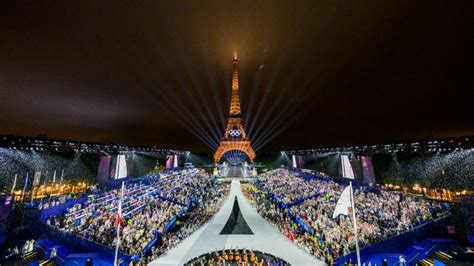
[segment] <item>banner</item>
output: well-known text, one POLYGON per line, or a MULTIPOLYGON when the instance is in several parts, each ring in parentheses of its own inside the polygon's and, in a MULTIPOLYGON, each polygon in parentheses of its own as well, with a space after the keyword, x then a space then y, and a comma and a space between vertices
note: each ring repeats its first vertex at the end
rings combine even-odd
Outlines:
POLYGON ((101 156, 98 168, 97 181, 100 184, 106 184, 109 178, 109 174, 110 170, 112 156, 101 156))
POLYGON ((372 157, 364 156, 363 155, 361 159, 362 167, 362 171, 365 185, 366 184, 375 184, 375 177, 374 170, 372 162, 372 157))
POLYGON ((177 168, 178 166, 178 156, 176 155, 174 155, 173 162, 173 168, 177 168))
POLYGON ((119 179, 127 177, 127 168, 126 159, 125 155, 118 155, 117 158, 115 173, 115 178, 113 179, 119 179))
POLYGON ((341 163, 340 172, 341 176, 345 178, 354 179, 354 174, 349 157, 348 155, 341 155, 341 163))
POLYGON ((41 173, 39 170, 37 173, 36 171, 34 175, 33 186, 38 186, 40 182, 41 174, 41 173))
POLYGON ((173 168, 173 160, 174 156, 172 155, 167 155, 166 165, 166 169, 170 169, 173 168))

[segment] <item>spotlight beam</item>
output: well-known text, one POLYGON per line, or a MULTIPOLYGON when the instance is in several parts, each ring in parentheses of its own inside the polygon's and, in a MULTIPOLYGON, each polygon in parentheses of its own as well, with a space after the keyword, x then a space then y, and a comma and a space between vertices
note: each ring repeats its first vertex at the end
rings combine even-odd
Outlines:
MULTIPOLYGON (((170 109, 174 110, 172 114, 176 118, 178 113, 181 117, 178 121, 189 131, 194 135, 199 137, 199 139, 208 145, 211 149, 215 148, 217 144, 216 139, 209 136, 206 129, 202 128, 201 124, 194 117, 194 115, 190 115, 190 111, 186 108, 184 106, 180 97, 171 97, 171 99, 177 100, 177 104, 181 106, 181 110, 177 109, 168 99, 162 99, 157 102, 165 103, 168 109, 163 109, 166 113, 170 109), (187 114, 186 116, 181 113, 181 111, 185 111, 187 114), (190 129, 188 125, 192 125, 193 129, 190 129)), ((163 54, 165 50, 159 46, 159 41, 152 42, 157 48, 152 50, 157 52, 156 57, 157 55, 160 61, 166 61, 168 55, 163 54)), ((176 72, 169 69, 166 69, 170 77, 173 74, 175 81, 178 81, 178 85, 181 89, 186 91, 184 88, 185 86, 177 75, 176 72)), ((153 70, 153 65, 150 58, 144 58, 142 54, 143 62, 147 62, 148 69, 153 70)), ((160 99, 161 95, 158 94, 158 98, 155 94, 155 99, 160 99)), ((156 72, 155 71, 155 75, 161 77, 160 73, 156 72)), ((147 90, 144 90, 149 94, 151 93, 147 90)), ((153 90, 153 94, 156 92, 153 90)))
MULTIPOLYGON (((312 78, 307 80, 305 85, 303 85, 301 90, 299 94, 294 94, 289 104, 285 106, 285 109, 282 109, 278 115, 277 114, 278 119, 274 119, 271 123, 266 129, 260 136, 256 138, 254 145, 256 145, 256 147, 261 146, 260 141, 269 138, 273 139, 277 135, 270 133, 276 128, 287 128, 293 123, 286 120, 291 114, 297 113, 298 109, 293 103, 300 97, 302 97, 307 90, 308 85, 311 84, 312 78), (293 111, 288 111, 289 108, 293 108, 293 111)), ((300 111, 298 117, 302 115, 305 112, 304 109, 309 109, 309 105, 303 106, 303 110, 298 110, 300 111)), ((296 121, 298 119, 292 118, 292 122, 296 121)), ((279 134, 283 131, 277 130, 278 134, 279 134)))
MULTIPOLYGON (((280 52, 280 55, 276 64, 276 70, 273 74, 267 87, 266 88, 264 95, 261 101, 257 110, 256 114, 252 116, 253 120, 249 129, 248 135, 252 137, 253 130, 257 121, 259 118, 262 111, 263 106, 264 106, 268 99, 267 92, 272 89, 280 70, 280 68, 284 60, 287 58, 288 54, 287 52, 290 41, 291 40, 295 39, 288 36, 284 45, 280 52)), ((291 34, 298 32, 299 26, 303 20, 306 14, 302 14, 297 16, 297 20, 293 24, 290 31, 291 34)))
MULTIPOLYGON (((282 92, 278 93, 278 96, 271 106, 266 112, 265 116, 263 118, 259 123, 259 125, 255 131, 255 136, 258 136, 259 133, 262 128, 267 122, 273 112, 277 107, 281 109, 282 105, 284 105, 280 102, 282 101, 283 97, 289 88, 289 84, 295 80, 296 76, 297 72, 298 73, 301 66, 297 69, 294 69, 291 74, 289 79, 287 79, 283 87, 282 92)), ((292 104, 292 102, 288 102, 285 104, 285 108, 286 107, 291 104, 292 104)), ((274 120, 277 119, 273 115, 274 120)), ((266 125, 265 128, 269 128, 266 125)), ((248 135, 251 137, 253 136, 248 135)))
MULTIPOLYGON (((309 78, 305 83, 300 89, 298 94, 294 94, 290 101, 280 111, 272 121, 266 128, 263 133, 259 136, 255 138, 255 143, 258 143, 262 138, 264 139, 270 136, 266 133, 270 131, 273 131, 275 126, 276 127, 280 126, 284 122, 290 124, 290 122, 285 120, 286 119, 288 112, 287 110, 290 108, 295 108, 295 103, 297 99, 303 96, 307 89, 310 84, 311 84, 312 78, 309 78), (281 117, 284 116, 285 118, 281 117), (274 124, 277 123, 277 125, 274 124)), ((306 108, 308 108, 308 105, 306 105, 306 108)))
POLYGON ((187 109, 183 109, 183 111, 187 112, 187 115, 184 115, 179 108, 165 100, 166 97, 160 98, 165 94, 154 94, 158 92, 145 90, 149 95, 156 99, 161 99, 157 102, 163 102, 165 106, 156 105, 165 112, 169 112, 169 110, 172 110, 171 115, 176 118, 178 122, 183 125, 186 129, 196 136, 211 148, 213 148, 217 145, 208 134, 205 134, 205 131, 195 119, 191 119, 187 109), (191 126, 192 128, 188 127, 191 126))

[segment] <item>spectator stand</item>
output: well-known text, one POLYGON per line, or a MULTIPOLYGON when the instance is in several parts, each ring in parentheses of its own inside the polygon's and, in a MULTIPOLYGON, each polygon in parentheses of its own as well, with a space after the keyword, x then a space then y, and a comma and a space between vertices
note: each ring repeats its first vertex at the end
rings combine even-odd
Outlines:
MULTIPOLYGON (((285 194, 277 195, 270 189, 284 187, 285 185, 268 186, 266 183, 262 183, 261 180, 257 180, 256 185, 261 190, 266 191, 267 195, 267 198, 271 199, 278 207, 284 211, 293 222, 297 224, 302 233, 307 232, 319 242, 318 248, 324 247, 331 255, 335 252, 327 245, 325 245, 324 239, 320 239, 305 223, 302 219, 295 214, 291 208, 311 199, 321 197, 320 193, 316 192, 315 194, 300 198, 290 203, 284 201, 279 197, 289 198, 294 198, 294 195, 301 194, 301 191, 295 190, 290 186, 289 191, 293 194, 288 197, 285 194)), ((427 230, 432 227, 433 221, 429 219, 420 213, 417 217, 419 223, 423 223, 414 229, 406 231, 397 235, 398 239, 393 242, 384 239, 378 242, 372 243, 367 246, 365 250, 370 250, 370 247, 379 245, 381 246, 380 250, 385 250, 389 247, 391 248, 401 242, 404 243, 412 243, 408 241, 418 235, 420 231, 427 232, 431 230, 427 230), (406 237, 401 236, 406 235, 406 237)), ((291 184, 299 188, 311 190, 313 184, 308 186, 302 183, 310 182, 313 180, 317 180, 321 182, 334 182, 344 187, 350 182, 347 180, 334 180, 321 176, 304 173, 294 169, 289 171, 298 175, 303 181, 296 180, 292 177, 288 179, 288 175, 282 178, 295 181, 291 184)), ((381 191, 377 189, 365 186, 359 184, 355 184, 354 187, 365 194, 372 193, 379 195, 383 195, 381 191)), ((326 194, 326 199, 334 203, 337 199, 332 197, 334 195, 326 194)), ((273 176, 269 176, 270 180, 274 180, 271 178, 280 178, 278 174, 273 176)), ((429 211, 434 218, 434 211, 431 207, 429 211)), ((415 197, 414 201, 417 202, 423 200, 415 197)), ((442 209, 446 210, 446 205, 441 205, 442 209)), ((277 184, 282 181, 278 181, 274 182, 277 184)), ((448 219, 445 216, 442 220, 448 219)), ((314 187, 317 188, 318 184, 314 187)))
MULTIPOLYGON (((105 205, 117 200, 117 194, 103 194, 104 190, 101 191, 91 192, 87 195, 83 194, 81 198, 75 199, 71 197, 62 196, 63 200, 54 199, 56 203, 61 202, 60 204, 45 208, 38 208, 41 201, 36 201, 23 207, 26 210, 34 211, 38 214, 31 220, 34 225, 35 234, 25 234, 34 237, 46 238, 51 242, 49 238, 54 240, 58 246, 62 246, 60 250, 68 252, 59 252, 59 256, 66 257, 73 253, 74 256, 95 257, 108 257, 113 250, 109 247, 74 234, 63 231, 51 226, 46 225, 48 218, 65 214, 69 216, 75 215, 79 220, 89 213, 88 204, 100 204, 105 205), (75 213, 66 213, 66 211, 73 207, 78 209, 75 213), (46 228, 39 227, 35 221, 41 222, 46 228)), ((126 184, 132 188, 127 193, 145 191, 141 186, 151 184, 157 181, 161 178, 160 174, 154 174, 132 179, 126 179, 126 184)), ((162 200, 171 202, 174 204, 178 204, 183 207, 179 216, 184 216, 191 208, 191 203, 196 204, 198 197, 194 195, 190 199, 191 202, 185 205, 172 199, 162 198, 162 200)), ((128 206, 129 202, 125 202, 123 216, 125 218, 142 209, 144 205, 134 205, 128 206)), ((143 250, 146 253, 154 245, 161 240, 161 234, 156 231, 156 237, 149 242, 143 250)), ((166 232, 173 228, 176 218, 175 217, 168 224, 166 232)), ((178 173, 171 173, 167 175, 162 175, 169 178, 176 177, 178 173)), ((147 191, 146 193, 154 195, 161 192, 156 189, 153 191, 147 191)), ((19 234, 23 232, 27 232, 29 227, 25 227, 19 234)), ((129 255, 122 253, 123 257, 129 259, 129 255)), ((206 189, 209 184, 207 183, 201 189, 206 189)), ((121 183, 124 180, 119 180, 116 185, 121 183)), ((114 210, 118 207, 115 206, 109 210, 114 210)))
MULTIPOLYGON (((155 230, 153 238, 140 250, 140 254, 128 255, 127 259, 139 259, 143 256, 147 256, 155 245, 161 242, 165 235, 169 233, 176 227, 178 221, 186 216, 192 208, 198 206, 203 193, 213 185, 209 179, 199 175, 199 171, 195 170, 187 170, 180 172, 172 171, 161 173, 152 173, 126 182, 127 186, 122 207, 123 218, 131 217, 136 212, 140 211, 146 206, 146 202, 139 201, 146 196, 151 196, 156 199, 171 203, 171 206, 180 206, 181 210, 166 223, 162 231, 155 230), (170 189, 170 185, 175 185, 170 189)), ((43 213, 41 220, 44 224, 48 217, 62 215, 74 219, 78 227, 81 223, 81 219, 88 219, 96 217, 95 209, 105 209, 109 218, 118 206, 112 202, 117 201, 119 196, 117 190, 108 190, 95 193, 76 201, 56 206, 52 209, 43 213), (67 213, 68 210, 74 206, 74 211, 67 213)), ((77 243, 81 243, 85 246, 75 246, 74 248, 79 250, 88 251, 87 246, 92 247, 98 245, 102 247, 94 250, 101 250, 106 254, 114 251, 113 247, 100 244, 78 235, 54 228, 55 234, 50 234, 49 237, 59 242, 67 238, 57 232, 64 232, 82 239, 77 243)))

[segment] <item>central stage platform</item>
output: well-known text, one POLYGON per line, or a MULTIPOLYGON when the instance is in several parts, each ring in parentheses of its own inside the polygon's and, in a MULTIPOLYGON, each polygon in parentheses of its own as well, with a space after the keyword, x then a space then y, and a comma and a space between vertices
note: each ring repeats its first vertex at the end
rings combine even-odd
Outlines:
POLYGON ((156 260, 152 261, 149 265, 182 265, 188 261, 203 254, 212 252, 218 250, 233 248, 244 248, 253 249, 271 254, 281 258, 293 265, 324 265, 326 264, 311 256, 303 250, 299 248, 265 220, 254 210, 241 191, 240 180, 232 180, 230 194, 220 210, 210 221, 178 245, 156 260), (228 220, 233 210, 235 196, 237 198, 240 210, 243 217, 253 233, 253 235, 237 235, 233 234, 227 235, 221 235, 220 233, 228 220))
POLYGON ((228 169, 229 167, 226 177, 231 178, 242 178, 243 176, 243 170, 242 166, 229 166, 228 169))

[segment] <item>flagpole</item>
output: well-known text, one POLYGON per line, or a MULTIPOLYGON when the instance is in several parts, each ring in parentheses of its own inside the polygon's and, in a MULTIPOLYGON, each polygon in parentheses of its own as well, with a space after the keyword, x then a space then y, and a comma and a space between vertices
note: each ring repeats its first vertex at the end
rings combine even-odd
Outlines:
POLYGON ((120 219, 118 220, 117 231, 117 237, 115 253, 114 262, 114 266, 115 266, 119 265, 117 263, 118 253, 120 242, 120 226, 121 222, 120 222, 122 214, 121 213, 121 208, 123 199, 124 191, 124 181, 122 181, 121 195, 120 197, 118 209, 118 215, 117 219, 120 219))
POLYGON ((357 258, 357 262, 359 266, 361 266, 360 252, 359 248, 358 239, 358 234, 356 218, 355 212, 356 210, 354 205, 353 190, 352 186, 352 182, 350 180, 350 188, 351 204, 353 220, 354 229, 355 233, 356 250, 357 258))

